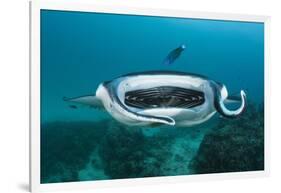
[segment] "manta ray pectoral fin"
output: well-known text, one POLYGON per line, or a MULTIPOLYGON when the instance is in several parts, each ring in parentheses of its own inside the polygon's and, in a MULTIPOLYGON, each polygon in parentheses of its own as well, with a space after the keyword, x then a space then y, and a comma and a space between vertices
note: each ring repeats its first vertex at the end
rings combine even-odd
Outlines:
POLYGON ((75 109, 78 105, 84 107, 88 107, 100 109, 104 109, 104 107, 100 99, 93 95, 88 95, 86 96, 75 97, 71 98, 63 97, 63 100, 69 103, 70 103, 70 107, 74 107, 75 105, 75 109))

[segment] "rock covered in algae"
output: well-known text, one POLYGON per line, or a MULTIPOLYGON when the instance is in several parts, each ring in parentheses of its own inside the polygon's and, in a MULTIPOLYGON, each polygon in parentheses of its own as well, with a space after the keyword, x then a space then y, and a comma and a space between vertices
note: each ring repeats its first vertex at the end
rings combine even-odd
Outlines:
POLYGON ((126 127, 123 125, 115 124, 111 126, 99 147, 99 153, 103 161, 105 174, 109 176, 113 179, 148 177, 164 175, 161 169, 161 165, 170 154, 167 148, 167 140, 164 140, 157 137, 148 137, 143 134, 142 129, 138 128, 134 128, 126 127))
MULTIPOLYGON (((152 135, 145 135, 142 129, 126 127, 124 125, 114 124, 108 131, 99 147, 99 154, 103 161, 105 174, 113 179, 127 178, 150 177, 156 176, 185 175, 190 173, 187 162, 188 163, 196 153, 203 136, 199 133, 197 131, 174 128, 173 127, 167 128, 160 128, 159 133, 155 133, 152 135), (194 135, 195 132, 197 136, 194 135)), ((152 130, 156 128, 154 128, 147 129, 152 130)))
POLYGON ((193 171, 193 173, 208 173, 231 172, 248 171, 263 170, 264 168, 264 111, 263 107, 256 107, 250 104, 245 114, 238 119, 232 120, 222 120, 218 126, 205 135, 197 154, 192 161, 189 166, 193 171))
POLYGON ((80 122, 54 122, 42 124, 41 129, 41 183, 69 182, 74 181, 79 181, 79 171, 86 167, 87 164, 90 160, 91 154, 95 149, 98 145, 107 128, 107 121, 93 122, 82 121, 80 122))
POLYGON ((250 106, 247 112, 239 119, 233 120, 223 119, 218 125, 216 121, 212 126, 209 121, 205 126, 201 125, 195 128, 177 128, 173 127, 161 128, 133 128, 118 123, 110 119, 96 122, 89 122, 85 121, 77 122, 54 122, 43 124, 41 128, 41 183, 67 182, 78 181, 145 177, 162 176, 187 175, 193 173, 205 173, 239 171, 258 170, 263 168, 263 109, 250 106))

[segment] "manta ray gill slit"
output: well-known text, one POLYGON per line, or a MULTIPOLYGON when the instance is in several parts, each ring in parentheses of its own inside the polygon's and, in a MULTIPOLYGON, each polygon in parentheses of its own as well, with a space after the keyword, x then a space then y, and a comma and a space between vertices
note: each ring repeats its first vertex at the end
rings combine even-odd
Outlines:
POLYGON ((133 107, 141 109, 158 108, 169 108, 173 107, 178 108, 191 108, 197 106, 202 105, 205 101, 204 93, 199 91, 179 87, 165 86, 161 86, 159 87, 154 87, 152 88, 135 90, 126 92, 125 95, 125 101, 124 101, 127 106, 133 107))

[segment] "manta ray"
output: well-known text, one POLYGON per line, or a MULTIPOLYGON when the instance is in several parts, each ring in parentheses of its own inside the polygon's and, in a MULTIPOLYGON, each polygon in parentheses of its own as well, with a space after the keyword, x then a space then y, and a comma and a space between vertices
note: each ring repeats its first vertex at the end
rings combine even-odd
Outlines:
POLYGON ((80 104, 101 109, 105 109, 114 119, 126 125, 137 126, 170 125, 173 126, 193 126, 204 122, 208 120, 217 112, 223 117, 234 118, 242 114, 246 107, 246 94, 242 89, 239 96, 229 96, 225 85, 200 75, 182 72, 170 71, 148 71, 144 72, 127 74, 116 78, 110 81, 106 81, 100 84, 97 89, 95 95, 90 95, 71 98, 64 98, 65 101, 75 104, 80 104), (225 104, 229 102, 236 102, 240 103, 239 108, 230 111, 225 104))

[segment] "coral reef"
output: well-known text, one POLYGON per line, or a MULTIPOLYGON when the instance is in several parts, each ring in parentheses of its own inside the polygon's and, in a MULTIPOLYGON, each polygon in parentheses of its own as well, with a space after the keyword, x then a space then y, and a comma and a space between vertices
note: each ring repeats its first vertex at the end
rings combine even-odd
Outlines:
POLYGON ((264 170, 264 111, 263 106, 256 107, 252 104, 250 104, 246 112, 240 118, 232 120, 223 120, 205 136, 201 144, 197 154, 192 161, 189 166, 193 171, 193 173, 209 173, 232 172, 247 171, 264 170))

